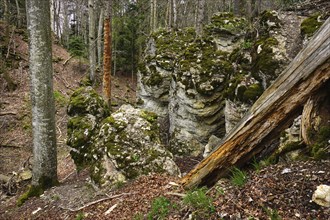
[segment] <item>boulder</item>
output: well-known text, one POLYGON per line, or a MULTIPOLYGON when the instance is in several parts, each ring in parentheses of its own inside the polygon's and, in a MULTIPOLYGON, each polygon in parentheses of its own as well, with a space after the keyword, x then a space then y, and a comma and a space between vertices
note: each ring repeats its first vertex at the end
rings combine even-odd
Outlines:
POLYGON ((179 175, 180 171, 174 162, 172 154, 164 148, 160 141, 159 128, 157 121, 158 116, 154 113, 143 110, 137 109, 129 105, 122 105, 119 110, 109 115, 106 106, 103 105, 103 99, 91 88, 80 88, 74 94, 70 101, 68 111, 71 116, 68 123, 68 144, 72 149, 70 152, 78 169, 89 168, 91 179, 96 183, 102 186, 113 186, 117 183, 143 175, 156 172, 168 173, 172 175, 179 175))
POLYGON ((312 201, 321 206, 328 207, 330 207, 330 186, 326 185, 319 185, 315 191, 314 192, 312 197, 312 201))

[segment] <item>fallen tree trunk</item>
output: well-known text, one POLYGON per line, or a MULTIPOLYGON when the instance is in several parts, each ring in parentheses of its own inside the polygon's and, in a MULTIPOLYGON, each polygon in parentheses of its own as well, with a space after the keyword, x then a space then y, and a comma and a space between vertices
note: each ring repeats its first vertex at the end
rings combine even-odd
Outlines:
POLYGON ((245 116, 223 140, 219 147, 215 151, 202 161, 191 171, 181 179, 181 184, 188 189, 200 185, 206 185, 211 186, 220 178, 226 175, 231 167, 243 165, 253 157, 261 152, 270 148, 275 145, 281 131, 292 123, 293 119, 301 113, 304 104, 310 96, 329 80, 330 76, 330 17, 325 22, 309 43, 296 57, 277 79, 263 94, 256 102, 245 116))

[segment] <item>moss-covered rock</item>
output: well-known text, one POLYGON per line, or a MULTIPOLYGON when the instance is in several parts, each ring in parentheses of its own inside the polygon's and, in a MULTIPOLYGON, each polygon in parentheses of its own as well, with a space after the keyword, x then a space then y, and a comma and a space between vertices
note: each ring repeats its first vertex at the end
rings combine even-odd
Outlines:
POLYGON ((105 101, 96 92, 92 87, 88 86, 89 87, 80 87, 71 95, 67 110, 69 116, 82 116, 88 114, 93 115, 98 119, 96 120, 101 119, 107 117, 110 113, 110 111, 105 101))
POLYGON ((323 17, 318 13, 315 14, 305 19, 301 24, 301 34, 304 36, 311 37, 319 28, 323 23, 323 21, 319 20, 323 17))
POLYGON ((75 149, 71 153, 76 164, 80 167, 89 167, 92 180, 100 185, 109 185, 114 186, 116 182, 120 182, 137 177, 137 176, 154 172, 167 172, 173 175, 178 175, 179 171, 173 160, 172 154, 168 152, 160 142, 159 130, 157 122, 157 114, 143 110, 136 109, 129 105, 124 105, 116 112, 104 119, 96 127, 95 118, 89 115, 72 117, 68 124, 68 144, 75 149))
POLYGON ((159 130, 156 119, 157 117, 154 113, 136 109, 128 105, 124 105, 119 110, 103 121, 102 121, 99 132, 94 138, 95 148, 103 148, 104 153, 112 160, 115 167, 118 170, 127 178, 134 178, 140 175, 152 172, 167 172, 173 174, 178 174, 178 170, 172 159, 172 155, 160 144, 159 130))

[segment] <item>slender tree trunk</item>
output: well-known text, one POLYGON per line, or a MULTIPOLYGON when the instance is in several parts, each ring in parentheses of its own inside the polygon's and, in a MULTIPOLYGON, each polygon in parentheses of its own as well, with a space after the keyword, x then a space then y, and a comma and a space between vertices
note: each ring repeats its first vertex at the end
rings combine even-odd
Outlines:
POLYGON ((51 32, 52 30, 55 34, 55 24, 54 20, 55 22, 54 14, 55 14, 54 10, 55 6, 54 8, 55 2, 57 0, 50 0, 50 14, 51 20, 50 18, 51 26, 51 32))
POLYGON ((17 13, 17 27, 20 28, 21 28, 22 24, 21 17, 20 9, 18 0, 15 0, 17 13))
POLYGON ((172 0, 173 2, 173 29, 176 29, 177 27, 177 4, 176 0, 172 0))
POLYGON ((56 33, 57 37, 60 37, 61 35, 61 28, 60 19, 61 5, 61 1, 59 1, 57 6, 57 10, 55 18, 56 25, 57 29, 56 27, 56 33))
POLYGON ((112 44, 111 32, 112 12, 111 13, 112 7, 112 0, 108 0, 107 3, 107 15, 104 22, 104 58, 103 71, 104 69, 103 78, 103 95, 104 99, 108 104, 109 107, 111 107, 111 71, 112 53, 111 42, 112 44))
POLYGON ((98 67, 101 68, 102 64, 102 40, 103 28, 104 14, 104 10, 102 6, 101 5, 100 14, 98 28, 98 33, 97 44, 98 60, 97 58, 98 62, 98 67))
POLYGON ((157 0, 151 0, 150 2, 151 4, 150 9, 151 7, 150 21, 150 25, 151 33, 156 31, 157 27, 157 0))
POLYGON ((9 40, 10 36, 9 25, 10 22, 9 15, 8 0, 4 0, 4 18, 6 22, 5 29, 5 36, 4 40, 5 40, 4 44, 7 45, 8 45, 10 38, 9 40))
POLYGON ((66 1, 64 1, 64 19, 63 23, 64 21, 63 28, 63 34, 61 35, 62 43, 63 45, 67 46, 69 39, 69 34, 70 30, 69 26, 68 11, 68 2, 66 1))
POLYGON ((196 33, 198 37, 201 37, 203 33, 203 22, 204 18, 205 4, 205 0, 198 0, 198 2, 196 10, 196 23, 195 25, 196 29, 196 33))
POLYGON ((29 38, 29 51, 30 55, 29 62, 31 81, 32 118, 33 134, 33 153, 34 157, 32 185, 39 188, 44 189, 52 186, 57 183, 57 158, 56 141, 55 118, 55 108, 53 90, 53 76, 52 57, 50 13, 50 4, 49 0, 27 0, 26 3, 29 38))
POLYGON ((167 11, 167 29, 170 30, 172 29, 172 0, 168 0, 167 11))
POLYGON ((95 18, 94 14, 95 8, 94 0, 88 0, 89 16, 89 57, 90 71, 90 75, 89 77, 93 84, 95 83, 96 79, 95 73, 96 65, 96 57, 95 32, 95 18))

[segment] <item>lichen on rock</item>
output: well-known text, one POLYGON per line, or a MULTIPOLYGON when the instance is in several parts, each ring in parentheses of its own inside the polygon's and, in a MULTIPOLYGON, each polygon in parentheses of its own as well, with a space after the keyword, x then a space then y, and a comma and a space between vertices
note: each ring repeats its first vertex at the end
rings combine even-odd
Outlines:
MULTIPOLYGON (((137 109, 129 105, 122 105, 120 109, 109 116, 97 119, 94 115, 88 114, 73 117, 69 120, 68 127, 68 143, 72 148, 71 154, 77 166, 81 168, 88 167, 92 180, 96 183, 102 186, 115 186, 117 182, 121 182, 138 176, 156 172, 166 172, 175 175, 179 175, 180 171, 174 162, 172 154, 164 148, 160 141, 159 130, 157 122, 157 114, 143 110, 137 109)), ((75 96, 75 98, 80 100, 81 98, 75 96)), ((87 112, 87 110, 83 110, 80 112, 87 112)), ((75 109, 73 105, 71 109, 75 109)), ((98 111, 96 115, 100 115, 98 111)))

